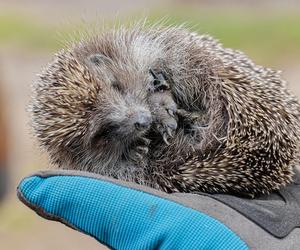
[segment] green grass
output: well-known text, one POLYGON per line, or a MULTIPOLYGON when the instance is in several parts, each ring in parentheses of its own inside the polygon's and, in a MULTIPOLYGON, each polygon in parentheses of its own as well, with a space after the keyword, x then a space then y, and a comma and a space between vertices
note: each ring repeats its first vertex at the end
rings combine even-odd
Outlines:
POLYGON ((0 15, 0 40, 1 44, 9 44, 13 46, 27 47, 35 49, 41 48, 46 49, 52 48, 57 46, 55 41, 52 35, 54 31, 54 27, 49 27, 45 25, 42 26, 40 23, 30 19, 30 18, 23 17, 17 14, 10 14, 0 15))
MULTIPOLYGON (((194 11, 190 9, 182 10, 174 10, 168 23, 179 23, 186 22, 192 26, 194 30, 200 33, 207 33, 212 35, 219 39, 225 46, 242 50, 254 57, 259 61, 268 62, 279 60, 283 57, 293 57, 299 59, 300 53, 300 16, 297 12, 281 13, 254 13, 244 9, 226 10, 211 9, 200 11, 194 11)), ((151 22, 158 19, 163 15, 159 12, 151 17, 151 22)))
MULTIPOLYGON (((281 13, 277 12, 271 13, 254 13, 248 10, 242 9, 210 9, 196 10, 188 9, 176 9, 168 10, 168 18, 165 24, 179 24, 184 22, 194 30, 198 32, 211 34, 220 40, 225 46, 240 49, 253 57, 260 63, 270 63, 275 64, 281 60, 294 58, 295 59, 299 58, 300 54, 300 15, 296 12, 291 11, 281 13)), ((63 41, 69 40, 69 37, 74 37, 74 31, 80 31, 82 25, 77 24, 58 26, 43 23, 16 13, 8 13, 10 14, 0 15, 0 45, 9 45, 23 47, 38 50, 43 50, 54 51, 63 46, 63 41)), ((156 11, 154 10, 148 19, 150 24, 161 20, 165 15, 165 11, 156 11)), ((135 19, 139 19, 139 14, 124 21, 126 23, 135 19)))
POLYGON ((0 46, 8 46, 24 48, 34 50, 38 50, 55 51, 62 47, 66 41, 70 40, 71 36, 73 40, 79 35, 75 33, 77 32, 82 25, 76 24, 57 25, 53 25, 46 23, 40 21, 27 16, 21 15, 18 13, 0 14, 0 46))

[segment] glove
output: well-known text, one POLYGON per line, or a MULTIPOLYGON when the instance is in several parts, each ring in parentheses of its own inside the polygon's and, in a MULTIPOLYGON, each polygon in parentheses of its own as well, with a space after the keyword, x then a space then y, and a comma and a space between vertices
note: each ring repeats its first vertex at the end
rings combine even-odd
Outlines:
POLYGON ((58 170, 60 171, 46 171, 37 173, 22 180, 18 187, 18 196, 20 200, 44 218, 61 222, 72 228, 94 237, 98 241, 113 249, 245 249, 249 247, 257 249, 297 249, 300 243, 299 238, 299 230, 292 228, 285 237, 279 238, 268 232, 252 220, 222 201, 227 196, 218 196, 218 199, 204 194, 168 194, 146 187, 105 177, 98 175, 80 171, 58 170))

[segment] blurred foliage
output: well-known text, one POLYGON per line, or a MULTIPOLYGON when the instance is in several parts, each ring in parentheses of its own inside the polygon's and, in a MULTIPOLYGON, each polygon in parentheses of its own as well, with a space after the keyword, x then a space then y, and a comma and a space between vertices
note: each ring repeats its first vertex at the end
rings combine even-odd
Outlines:
MULTIPOLYGON (((292 11, 266 13, 266 11, 255 11, 247 9, 218 9, 212 8, 200 9, 186 8, 176 9, 167 10, 168 15, 163 24, 169 25, 185 23, 194 30, 200 33, 207 33, 212 35, 219 39, 225 46, 243 50, 248 54, 255 58, 259 63, 270 63, 275 64, 281 60, 298 58, 300 54, 300 16, 298 12, 292 11)), ((64 42, 78 37, 81 31, 85 29, 83 24, 78 24, 53 25, 35 20, 27 16, 23 16, 18 13, 8 13, 0 15, 0 45, 7 44, 14 46, 19 46, 32 49, 39 49, 51 51, 55 51, 63 46, 64 42)), ((148 18, 149 24, 159 22, 165 16, 165 11, 152 11, 148 18)), ((140 14, 122 21, 122 23, 128 23, 134 20, 139 20, 140 14)))
POLYGON ((0 15, 0 44, 5 45, 14 46, 38 50, 38 49, 47 50, 56 50, 61 47, 62 47, 62 43, 58 40, 58 34, 61 33, 63 38, 76 27, 68 27, 67 25, 62 27, 51 25, 47 23, 38 22, 30 17, 14 13, 4 14, 0 15))
MULTIPOLYGON (((232 9, 228 10, 218 9, 210 9, 201 11, 188 9, 182 9, 171 12, 174 13, 170 17, 169 23, 181 23, 185 22, 190 23, 194 30, 200 33, 207 33, 212 35, 221 41, 226 47, 230 47, 242 50, 254 57, 260 62, 273 62, 282 58, 286 57, 298 59, 300 55, 300 16, 298 12, 280 13, 276 12, 270 13, 259 13, 244 9, 232 9)), ((159 18, 162 14, 158 13, 152 20, 159 18)))

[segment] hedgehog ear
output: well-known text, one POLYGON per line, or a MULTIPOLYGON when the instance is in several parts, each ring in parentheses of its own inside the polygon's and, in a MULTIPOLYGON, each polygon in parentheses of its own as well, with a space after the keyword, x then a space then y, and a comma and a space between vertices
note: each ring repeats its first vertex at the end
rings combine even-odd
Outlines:
POLYGON ((112 62, 112 60, 106 56, 102 54, 100 54, 96 53, 98 54, 93 54, 88 57, 88 60, 92 63, 97 66, 103 66, 109 64, 113 63, 112 62))

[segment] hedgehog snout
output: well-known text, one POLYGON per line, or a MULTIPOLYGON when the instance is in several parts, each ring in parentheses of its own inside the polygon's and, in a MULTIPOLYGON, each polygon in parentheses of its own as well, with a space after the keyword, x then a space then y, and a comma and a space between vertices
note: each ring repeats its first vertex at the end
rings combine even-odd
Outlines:
POLYGON ((109 124, 115 124, 114 128, 110 130, 111 136, 117 136, 117 139, 122 139, 131 140, 148 131, 150 128, 153 121, 152 115, 148 108, 142 105, 136 105, 127 107, 123 107, 116 111, 108 115, 107 120, 109 124))
POLYGON ((132 130, 133 132, 137 132, 137 133, 146 131, 151 128, 150 127, 153 121, 151 112, 145 107, 140 106, 142 107, 136 106, 138 107, 130 108, 127 112, 126 117, 123 122, 128 124, 125 125, 125 127, 131 128, 128 130, 132 130))
POLYGON ((148 111, 143 110, 139 110, 133 114, 132 121, 136 130, 141 131, 147 130, 150 128, 152 121, 152 117, 150 112, 148 111))

